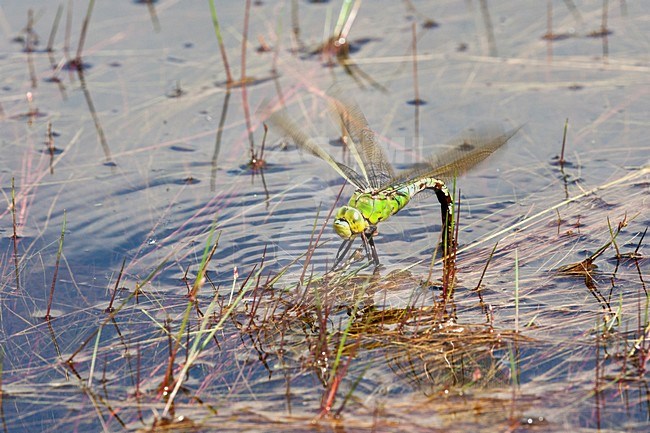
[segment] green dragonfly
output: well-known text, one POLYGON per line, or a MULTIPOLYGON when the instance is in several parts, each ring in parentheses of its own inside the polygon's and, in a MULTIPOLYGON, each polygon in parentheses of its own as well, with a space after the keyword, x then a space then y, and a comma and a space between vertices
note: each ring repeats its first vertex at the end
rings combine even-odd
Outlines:
POLYGON ((432 190, 441 204, 442 230, 443 244, 447 252, 454 245, 453 220, 453 199, 444 181, 460 176, 486 158, 503 145, 517 132, 518 128, 506 132, 498 125, 487 125, 467 130, 457 138, 449 142, 445 152, 432 156, 408 170, 396 174, 380 146, 364 115, 356 102, 336 87, 327 91, 327 98, 343 128, 343 140, 357 163, 359 172, 337 161, 283 111, 270 112, 268 120, 296 143, 299 148, 325 161, 356 189, 348 203, 337 210, 333 226, 336 233, 344 239, 336 256, 334 269, 344 260, 357 236, 362 239, 367 258, 377 267, 379 260, 373 238, 377 233, 377 225, 403 209, 415 195, 424 190, 432 190))

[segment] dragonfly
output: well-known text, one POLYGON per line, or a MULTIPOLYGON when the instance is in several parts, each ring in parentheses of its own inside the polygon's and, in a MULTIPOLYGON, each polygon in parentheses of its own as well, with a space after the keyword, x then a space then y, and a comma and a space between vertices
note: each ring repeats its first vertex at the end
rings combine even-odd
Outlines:
POLYGON ((300 149, 325 161, 349 183, 356 188, 348 203, 336 210, 333 229, 343 240, 335 258, 334 269, 346 258, 356 238, 361 238, 367 259, 378 266, 379 260, 374 240, 378 224, 388 219, 404 208, 414 196, 425 190, 433 191, 441 206, 442 241, 445 252, 450 251, 454 244, 454 211, 453 198, 445 182, 462 175, 488 157, 512 138, 519 128, 506 131, 498 124, 486 124, 468 129, 448 143, 444 152, 432 156, 404 171, 396 173, 378 142, 377 137, 370 127, 367 120, 356 101, 336 86, 327 92, 326 97, 342 128, 343 134, 342 138, 358 166, 358 171, 336 160, 311 136, 283 110, 267 113, 269 123, 291 138, 300 149))

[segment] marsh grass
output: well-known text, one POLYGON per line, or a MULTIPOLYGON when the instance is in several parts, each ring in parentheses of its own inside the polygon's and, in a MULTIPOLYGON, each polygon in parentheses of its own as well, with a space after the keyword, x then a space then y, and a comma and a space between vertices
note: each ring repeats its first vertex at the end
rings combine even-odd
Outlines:
MULTIPOLYGON (((616 311, 603 315, 590 308, 568 320, 559 320, 563 310, 574 310, 571 301, 542 313, 527 307, 546 282, 511 276, 515 292, 514 304, 491 304, 499 318, 488 321, 465 286, 482 284, 489 304, 501 288, 495 285, 492 267, 469 272, 462 264, 468 255, 459 255, 459 285, 453 297, 437 301, 424 289, 410 272, 376 275, 353 272, 305 278, 305 293, 268 274, 274 285, 263 284, 264 265, 254 266, 231 300, 212 287, 202 288, 203 272, 199 270, 189 297, 163 298, 153 292, 137 305, 132 294, 93 332, 71 357, 78 383, 67 390, 73 398, 75 388, 93 402, 95 414, 109 431, 113 422, 144 431, 216 427, 216 418, 224 430, 233 430, 267 420, 269 431, 292 430, 312 418, 331 424, 343 416, 348 428, 383 428, 381 419, 402 418, 402 427, 425 431, 423 413, 430 422, 455 428, 489 422, 502 428, 530 423, 547 427, 555 415, 539 415, 534 406, 560 406, 567 403, 557 389, 566 385, 565 367, 573 366, 581 373, 572 379, 583 400, 609 401, 612 392, 623 385, 632 395, 643 388, 648 352, 648 296, 641 278, 635 283, 628 272, 615 276, 621 289, 616 311), (544 384, 531 387, 540 363, 556 366, 545 372, 544 384), (398 294, 411 292, 409 304, 391 306, 398 294), (156 319, 155 304, 167 318, 164 323, 156 319)), ((501 244, 496 251, 514 248, 525 258, 531 253, 525 239, 556 232, 552 225, 517 234, 517 240, 501 244)), ((556 284, 552 296, 573 299, 578 286, 556 284)), ((204 269, 217 244, 208 240, 199 269, 204 269)), ((494 258, 494 249, 482 254, 493 259, 497 267, 508 266, 509 257, 494 258)), ((23 394, 13 384, 4 387, 5 397, 23 394)), ((54 335, 72 331, 70 324, 58 329, 54 320, 54 335)), ((608 249, 599 248, 592 261, 600 261, 608 249)), ((560 249, 573 241, 566 237, 554 247, 560 249)), ((580 231, 589 233, 596 227, 586 222, 580 231)), ((621 410, 632 403, 633 398, 621 403, 621 410)), ((30 375, 38 375, 39 368, 33 368, 30 375)))
MULTIPOLYGON (((34 417, 45 409, 71 413, 60 418, 60 423, 99 423, 107 432, 117 427, 147 431, 221 428, 228 432, 264 422, 266 431, 290 431, 315 423, 334 426, 343 419, 350 429, 383 429, 389 419, 402 419, 400 429, 427 430, 431 424, 456 430, 473 426, 498 426, 505 429, 532 424, 557 429, 560 417, 581 412, 581 402, 595 401, 597 409, 611 411, 645 411, 637 402, 647 382, 649 299, 641 271, 635 281, 634 272, 648 262, 638 254, 641 237, 627 231, 634 221, 623 218, 610 233, 608 222, 590 217, 582 220, 581 233, 604 242, 577 273, 560 270, 555 275, 526 273, 526 264, 574 247, 574 235, 557 235, 555 224, 540 224, 517 232, 489 250, 474 249, 457 255, 457 288, 444 298, 407 271, 371 275, 358 270, 323 275, 305 274, 302 285, 286 284, 282 274, 265 271, 264 259, 250 268, 231 296, 211 284, 207 265, 219 247, 214 229, 208 235, 195 277, 186 295, 171 296, 154 290, 156 271, 143 281, 126 285, 128 294, 114 310, 91 312, 98 322, 84 320, 92 310, 64 312, 47 322, 51 342, 68 341, 60 357, 40 351, 42 361, 27 367, 3 364, 3 405, 13 401, 25 406, 23 416, 34 417), (584 306, 587 293, 601 293, 608 278, 595 265, 610 269, 609 260, 617 261, 609 293, 584 306), (534 238, 556 236, 550 250, 535 252, 534 238), (80 399, 89 403, 93 411, 75 413, 72 406, 80 399), (561 391, 570 379, 574 390, 571 404, 561 391), (577 295, 586 271, 594 281, 581 288, 586 297, 577 295), (615 404, 611 398, 623 388, 629 397, 615 404), (513 268, 513 258, 504 251, 514 251, 514 274, 502 275, 499 270, 513 268), (550 304, 546 296, 566 298, 566 302, 550 304), (25 399, 38 396, 39 405, 26 405, 25 399), (29 384, 50 382, 50 391, 29 384), (636 239, 630 250, 627 246, 626 235, 636 239), (81 333, 76 325, 81 320, 86 323, 81 333), (615 253, 614 238, 623 250, 615 253), (19 370, 24 381, 15 380, 19 370)), ((43 323, 23 332, 25 341, 42 340, 43 323)), ((5 303, 30 294, 5 295, 5 303)), ((638 194, 629 198, 631 206, 643 197, 638 194)), ((15 420, 3 419, 4 424, 14 425, 15 420)), ((630 188, 630 180, 617 188, 630 188)), ((568 220, 576 216, 565 211, 568 220)))

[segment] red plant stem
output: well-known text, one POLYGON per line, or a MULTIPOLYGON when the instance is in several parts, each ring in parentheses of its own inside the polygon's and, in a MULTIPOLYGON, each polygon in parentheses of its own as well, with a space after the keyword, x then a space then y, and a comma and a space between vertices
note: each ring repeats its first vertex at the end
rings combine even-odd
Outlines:
POLYGON ((170 326, 170 321, 167 321, 164 326, 165 332, 167 333, 168 347, 168 362, 163 383, 162 382, 160 391, 164 394, 167 394, 168 388, 173 387, 174 380, 173 375, 173 368, 176 357, 177 349, 178 344, 174 345, 172 342, 172 338, 170 326))
POLYGON ((456 267, 455 269, 456 254, 458 242, 460 206, 460 189, 458 195, 458 199, 456 203, 450 204, 455 207, 454 215, 455 219, 454 233, 451 234, 452 240, 449 248, 444 251, 445 255, 443 262, 443 298, 446 303, 451 293, 453 293, 453 286, 455 279, 455 275, 456 267))
POLYGON ((120 271, 117 278, 114 289, 113 294, 109 303, 109 305, 106 309, 105 312, 109 313, 113 311, 113 305, 117 291, 119 290, 119 285, 124 269, 126 260, 126 256, 123 260, 120 271))

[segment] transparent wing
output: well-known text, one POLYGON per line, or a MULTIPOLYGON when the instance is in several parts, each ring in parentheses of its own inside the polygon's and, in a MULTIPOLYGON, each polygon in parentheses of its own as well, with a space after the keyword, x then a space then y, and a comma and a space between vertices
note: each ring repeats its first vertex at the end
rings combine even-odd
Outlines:
POLYGON ((347 144, 360 169, 361 173, 368 184, 375 189, 385 186, 395 177, 394 170, 377 141, 375 133, 371 130, 365 117, 355 100, 350 96, 345 94, 339 86, 334 85, 327 92, 330 103, 345 129, 348 136, 347 144))
POLYGON ((298 147, 325 161, 344 178, 358 189, 366 189, 369 185, 365 178, 349 167, 333 159, 329 153, 319 146, 313 138, 309 135, 294 121, 283 111, 278 111, 268 114, 268 120, 270 124, 280 129, 285 134, 291 137, 298 147))
POLYGON ((396 180, 403 182, 426 177, 433 177, 448 180, 462 175, 483 161, 515 135, 519 128, 505 132, 501 126, 496 124, 484 124, 468 129, 447 144, 447 150, 428 158, 425 162, 417 164, 414 168, 401 173, 396 180))

